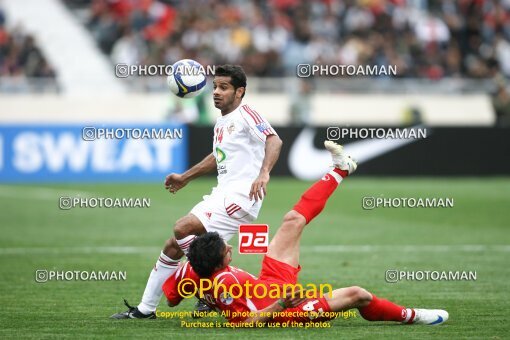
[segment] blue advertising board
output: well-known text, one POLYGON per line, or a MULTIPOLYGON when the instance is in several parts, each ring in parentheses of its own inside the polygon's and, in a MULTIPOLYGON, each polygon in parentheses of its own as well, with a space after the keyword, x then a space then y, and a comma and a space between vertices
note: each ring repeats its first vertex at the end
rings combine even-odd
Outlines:
POLYGON ((172 172, 180 173, 188 168, 188 130, 185 125, 175 124, 165 124, 167 125, 117 126, 39 125, 0 125, 0 182, 58 182, 81 181, 91 182, 132 181, 163 181, 166 175, 172 172))

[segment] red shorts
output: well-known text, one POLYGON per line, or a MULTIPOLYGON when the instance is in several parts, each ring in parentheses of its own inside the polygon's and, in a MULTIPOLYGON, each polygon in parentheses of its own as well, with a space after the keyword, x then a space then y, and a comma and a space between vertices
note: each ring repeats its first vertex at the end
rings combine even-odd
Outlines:
POLYGON ((301 269, 300 265, 296 268, 286 263, 277 260, 265 255, 262 262, 262 266, 261 271, 259 275, 259 280, 264 281, 270 283, 275 283, 280 285, 287 284, 296 284, 297 282, 298 275, 301 269))
MULTIPOLYGON (((327 321, 333 319, 333 317, 328 317, 320 316, 320 312, 331 312, 331 308, 324 297, 319 297, 317 298, 311 298, 306 300, 297 307, 285 309, 280 316, 273 318, 273 321, 282 323, 290 321, 294 321, 306 323, 311 321, 316 322, 327 321)), ((261 271, 259 275, 259 280, 265 283, 270 284, 275 283, 279 285, 288 284, 296 284, 301 267, 299 266, 296 268, 288 264, 272 258, 266 255, 263 259, 261 271)))

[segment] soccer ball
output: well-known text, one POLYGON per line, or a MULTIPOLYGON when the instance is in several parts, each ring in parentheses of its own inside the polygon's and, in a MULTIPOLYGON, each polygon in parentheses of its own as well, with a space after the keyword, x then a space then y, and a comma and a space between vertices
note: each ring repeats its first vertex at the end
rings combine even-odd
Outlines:
POLYGON ((190 98, 199 94, 204 88, 206 84, 206 76, 204 67, 196 61, 189 59, 183 59, 173 64, 171 69, 172 73, 167 78, 167 83, 172 93, 181 98, 190 98))

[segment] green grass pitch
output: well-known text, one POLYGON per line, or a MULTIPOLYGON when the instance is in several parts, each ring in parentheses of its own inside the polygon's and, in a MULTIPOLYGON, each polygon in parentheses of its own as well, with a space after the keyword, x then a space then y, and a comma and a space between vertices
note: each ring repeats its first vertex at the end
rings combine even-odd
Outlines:
MULTIPOLYGON (((355 177, 345 181, 334 194, 322 214, 307 227, 302 238, 301 265, 300 283, 329 283, 335 287, 359 285, 378 295, 409 307, 444 308, 450 312, 450 321, 438 327, 416 326, 366 322, 361 317, 334 320, 328 329, 182 329, 180 319, 136 320, 110 320, 109 315, 124 309, 123 297, 135 305, 139 302, 147 278, 164 241, 172 232, 173 223, 191 209, 214 184, 214 178, 197 180, 174 196, 156 184, 0 185, 0 307, 0 338, 185 338, 347 338, 351 339, 384 338, 473 338, 498 339, 507 337, 510 330, 508 323, 510 228, 510 178, 472 179, 388 179, 355 177), (58 196, 76 195, 76 191, 100 197, 150 197, 152 207, 145 209, 76 208, 68 211, 58 209, 58 196), (432 209, 414 208, 363 210, 361 204, 362 196, 380 196, 389 197, 454 197, 454 208, 432 209), (388 269, 413 270, 468 270, 477 272, 477 281, 408 281, 387 284, 383 276, 388 269), (36 269, 59 270, 127 271, 127 281, 58 281, 35 283, 36 269)), ((290 209, 310 183, 273 177, 268 189, 268 196, 257 222, 270 224, 271 235, 277 229, 284 213, 290 209)), ((241 255, 234 253, 234 264, 255 274, 260 270, 261 255, 241 255)), ((191 311, 195 300, 186 300, 176 310, 191 311)), ((158 311, 172 310, 162 302, 158 311)), ((237 247, 237 238, 230 242, 237 247)))

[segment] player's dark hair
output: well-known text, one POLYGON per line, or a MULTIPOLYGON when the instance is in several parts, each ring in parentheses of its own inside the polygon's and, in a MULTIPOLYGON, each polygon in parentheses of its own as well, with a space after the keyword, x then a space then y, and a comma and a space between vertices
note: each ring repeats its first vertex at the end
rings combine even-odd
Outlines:
POLYGON ((211 276, 217 268, 223 264, 225 248, 226 247, 225 243, 217 232, 208 232, 199 236, 191 243, 187 256, 190 263, 195 272, 202 278, 207 278, 211 276))
POLYGON ((245 89, 242 96, 243 98, 246 92, 247 80, 246 75, 242 67, 238 65, 234 65, 226 64, 227 65, 222 65, 215 67, 215 76, 230 76, 231 80, 230 82, 233 86, 235 91, 240 87, 244 87, 245 89))

